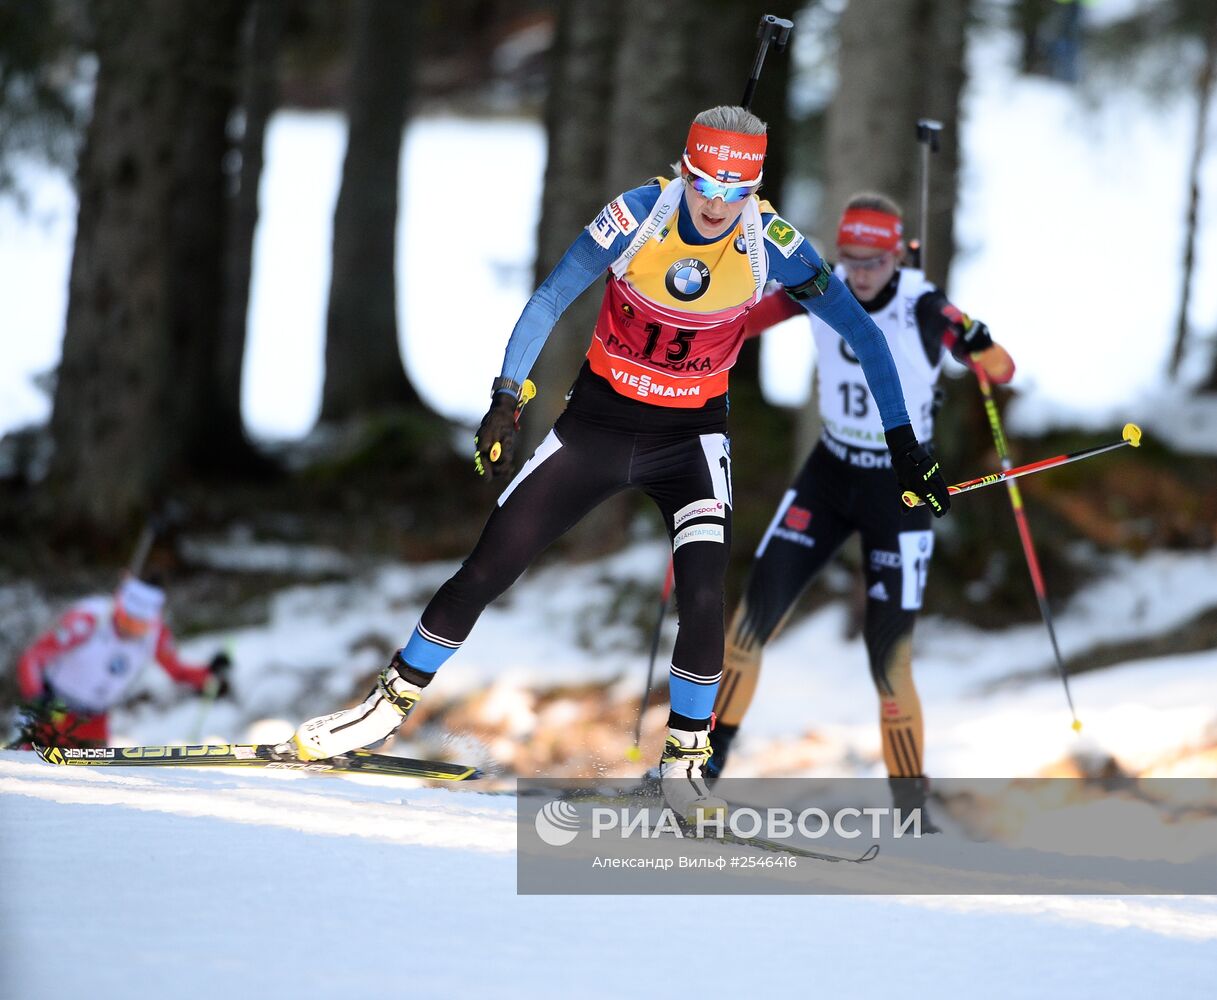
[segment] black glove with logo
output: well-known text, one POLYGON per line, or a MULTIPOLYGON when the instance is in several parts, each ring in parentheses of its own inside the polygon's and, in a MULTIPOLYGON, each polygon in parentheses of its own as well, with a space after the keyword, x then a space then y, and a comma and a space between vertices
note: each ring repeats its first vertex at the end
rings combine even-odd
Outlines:
POLYGON ((894 469, 902 489, 914 493, 926 503, 935 517, 943 517, 951 507, 947 484, 941 473, 938 462, 917 439, 910 425, 901 425, 885 433, 894 469))
POLYGON ((959 342, 965 352, 970 355, 982 352, 993 346, 993 341, 987 325, 981 321, 965 316, 959 335, 959 342))
POLYGON ((502 389, 493 392, 491 406, 480 424, 475 440, 475 467, 479 475, 485 475, 488 470, 491 478, 510 475, 513 470, 514 439, 518 428, 518 399, 516 390, 502 389))
POLYGON ((224 652, 218 652, 209 663, 209 670, 213 679, 217 682, 215 697, 220 698, 227 696, 231 690, 229 678, 232 666, 231 656, 224 652))

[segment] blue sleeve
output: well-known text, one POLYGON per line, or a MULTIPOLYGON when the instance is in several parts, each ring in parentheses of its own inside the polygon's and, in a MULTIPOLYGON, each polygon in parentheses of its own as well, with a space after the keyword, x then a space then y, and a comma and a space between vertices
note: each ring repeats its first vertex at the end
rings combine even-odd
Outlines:
MULTIPOLYGON (((514 328, 506 348, 501 376, 521 384, 531 370, 557 320, 571 303, 611 266, 629 245, 635 230, 626 233, 608 218, 603 210, 591 226, 601 223, 610 227, 607 233, 603 227, 599 239, 593 235, 590 226, 584 229, 563 255, 553 270, 531 296, 514 328), (613 231, 616 235, 610 240, 606 237, 613 231)), ((660 191, 658 183, 624 192, 619 198, 624 200, 637 223, 646 219, 658 198, 660 191)))
MULTIPOLYGON (((800 300, 801 305, 835 330, 845 341, 859 360, 870 391, 877 404, 885 431, 910 423, 898 372, 885 337, 841 280, 833 274, 823 294, 800 300)), ((822 259, 808 241, 801 238, 788 258, 782 249, 766 237, 764 244, 768 253, 770 277, 789 289, 808 282, 823 264, 822 259)))

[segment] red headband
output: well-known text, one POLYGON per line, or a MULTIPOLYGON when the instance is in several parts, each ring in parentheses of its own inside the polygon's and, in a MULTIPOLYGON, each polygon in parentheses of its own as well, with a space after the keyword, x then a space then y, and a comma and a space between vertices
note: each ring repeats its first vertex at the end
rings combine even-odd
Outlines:
POLYGON ((890 251, 898 249, 902 238, 902 223, 898 216, 874 209, 854 208, 845 211, 842 215, 837 234, 837 245, 862 245, 890 251))
POLYGON ((684 157, 686 164, 694 172, 708 179, 727 184, 754 182, 761 177, 767 142, 767 135, 745 134, 717 129, 694 122, 690 127, 684 157))

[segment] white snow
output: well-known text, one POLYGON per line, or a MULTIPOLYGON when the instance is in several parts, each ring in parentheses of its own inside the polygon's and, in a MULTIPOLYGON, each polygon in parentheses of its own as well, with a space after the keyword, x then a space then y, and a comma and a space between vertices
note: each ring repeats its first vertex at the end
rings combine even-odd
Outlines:
MULTIPOLYGON (((1104 998, 1203 995, 1217 969, 1217 903, 1206 897, 707 897, 522 897, 515 894, 514 799, 365 776, 330 778, 279 772, 56 769, 16 752, 0 754, 0 958, 6 997, 32 995, 54 969, 55 994, 129 998, 315 994, 366 997, 481 995, 615 997, 671 978, 676 953, 685 969, 695 948, 694 978, 722 992, 765 993, 796 984, 867 997, 891 991, 1017 997, 1073 993, 1104 998), (694 913, 706 930, 675 936, 673 913, 694 913)), ((1046 639, 1035 625, 986 634, 930 619, 920 626, 916 669, 928 723, 928 768, 934 775, 1029 775, 1077 749, 1147 766, 1191 746, 1211 745, 1217 729, 1217 651, 1145 661, 1074 677, 1074 694, 1087 729, 1081 742, 1071 733, 1058 681, 1051 676, 986 694, 982 687, 1007 673, 1049 663, 1046 639)), ((274 597, 266 625, 193 638, 182 651, 200 660, 221 644, 234 653, 240 708, 223 699, 207 711, 152 669, 143 678, 149 700, 114 713, 127 742, 281 738, 292 722, 249 722, 283 710, 322 711, 343 703, 383 660, 367 637, 400 643, 425 601, 455 564, 387 565, 339 582, 294 587, 274 597)), ((434 686, 437 695, 494 686, 483 715, 509 722, 507 739, 525 740, 536 716, 525 690, 564 681, 619 677, 617 690, 636 698, 645 664, 623 628, 606 628, 593 649, 580 646, 581 623, 601 615, 609 588, 631 579, 657 589, 667 554, 660 543, 639 542, 601 564, 536 568, 490 611, 434 686)), ((861 642, 844 640, 842 610, 829 606, 794 626, 772 645, 732 773, 792 772, 783 744, 814 730, 823 753, 799 774, 880 774, 874 702, 861 642)), ((1198 555, 1114 560, 1110 572, 1059 611, 1065 649, 1079 652, 1103 639, 1166 628, 1213 598, 1217 579, 1198 555)), ((467 760, 458 738, 450 753, 467 760)), ((1211 853, 1211 837, 1193 848, 1211 853)))
MULTIPOLYGON (((671 918, 671 899, 526 899, 514 896, 514 814, 510 800, 461 790, 425 790, 385 777, 322 778, 285 773, 54 770, 16 754, 0 756, 0 878, 6 886, 0 917, 22 913, 12 945, 18 984, 33 978, 63 941, 45 930, 63 911, 17 874, 31 866, 78 893, 82 870, 90 873, 85 903, 105 901, 114 923, 82 923, 67 949, 102 977, 143 969, 141 953, 167 955, 149 974, 148 997, 157 995, 158 974, 201 963, 214 970, 187 989, 209 990, 274 981, 278 991, 351 974, 350 995, 390 995, 398 966, 364 961, 349 967, 331 952, 295 947, 301 924, 342 935, 388 906, 402 915, 390 925, 423 934, 429 945, 410 955, 412 980, 421 996, 489 988, 479 972, 452 965, 441 950, 445 935, 473 935, 487 962, 500 970, 494 995, 560 995, 583 964, 626 950, 631 975, 663 975, 666 950, 646 946, 671 918), (115 927, 141 927, 155 945, 115 958, 115 927), (523 961, 540 949, 551 955, 552 984, 523 961), (168 901, 191 921, 157 919, 168 901), (236 935, 262 926, 257 947, 236 935), (189 937, 194 927, 211 927, 204 943, 189 937)), ((1038 978, 1002 956, 1033 953, 1044 983, 1075 977, 1083 996, 1135 996, 1157 975, 1184 996, 1212 969, 1217 909, 1212 899, 986 897, 849 899, 697 901, 704 908, 731 907, 731 965, 713 972, 715 983, 756 990, 797 979, 808 947, 836 959, 824 982, 870 994, 895 967, 905 988, 972 989, 996 996, 1032 995, 1038 978), (875 937, 882 939, 885 964, 871 969, 875 937), (959 957, 965 943, 986 962, 959 957)), ((1073 678, 1074 693, 1087 730, 1080 741, 1070 730, 1058 681, 1050 676, 985 694, 984 684, 1049 660, 1045 637, 1034 625, 985 634, 932 619, 921 624, 916 669, 927 720, 928 771, 937 777, 1034 775, 1073 752, 1115 757, 1128 768, 1150 767, 1217 736, 1217 651, 1133 663, 1073 678)), ((294 719, 346 702, 382 660, 371 646, 351 647, 372 634, 400 642, 429 594, 455 565, 387 566, 344 582, 294 587, 273 600, 267 625, 193 639, 182 651, 199 659, 221 644, 234 653, 240 707, 221 700, 200 720, 200 703, 179 693, 155 670, 144 677, 150 701, 114 713, 125 742, 283 738, 292 722, 249 724, 250 719, 294 706, 294 719)), ((506 740, 527 741, 538 719, 527 689, 620 675, 617 689, 635 698, 642 682, 644 656, 606 636, 594 650, 579 646, 579 621, 602 612, 606 587, 630 580, 658 586, 664 546, 642 542, 599 564, 533 570, 484 620, 432 689, 438 697, 493 686, 481 718, 508 721, 506 740)), ((874 702, 861 642, 844 640, 842 610, 832 605, 800 622, 773 643, 731 774, 881 775, 874 702), (818 758, 801 765, 782 748, 814 731, 818 758)), ((1071 653, 1117 635, 1095 610, 1119 596, 1113 610, 1147 635, 1153 622, 1165 629, 1212 596, 1217 580, 1197 556, 1124 560, 1060 611, 1060 634, 1071 653)), ((580 985, 590 996, 617 996, 632 980, 613 972, 580 985)), ((1202 854, 1212 850, 1211 830, 1179 829, 1202 854)), ((1120 814, 1130 832, 1158 816, 1120 814)), ((458 732, 448 755, 469 760, 458 732)), ((1054 816, 1055 844, 1069 817, 1054 816)))
POLYGON ((1210 987, 1217 950, 1217 907, 1211 899, 1172 897, 713 897, 705 898, 516 896, 513 798, 296 775, 205 770, 103 773, 52 768, 23 754, 0 752, 0 858, 4 996, 42 995, 205 1000, 221 995, 381 997, 618 997, 673 980, 727 994, 758 995, 813 984, 815 992, 877 997, 891 992, 1014 997, 1072 994, 1089 997, 1200 996, 1210 987), (697 931, 676 931, 677 914, 696 915, 697 931))

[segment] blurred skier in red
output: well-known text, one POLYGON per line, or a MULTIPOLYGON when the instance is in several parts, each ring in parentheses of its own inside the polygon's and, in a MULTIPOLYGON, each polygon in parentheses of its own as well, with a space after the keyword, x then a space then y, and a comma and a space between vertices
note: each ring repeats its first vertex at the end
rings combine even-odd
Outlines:
POLYGON ((98 595, 75 602, 52 628, 34 640, 18 661, 17 680, 26 711, 23 739, 45 745, 68 746, 97 746, 109 743, 108 711, 118 704, 147 661, 154 659, 174 680, 202 691, 215 678, 218 695, 226 692, 231 661, 225 653, 217 653, 208 665, 191 665, 178 657, 172 633, 162 618, 165 596, 162 590, 128 575, 113 596, 98 595))

